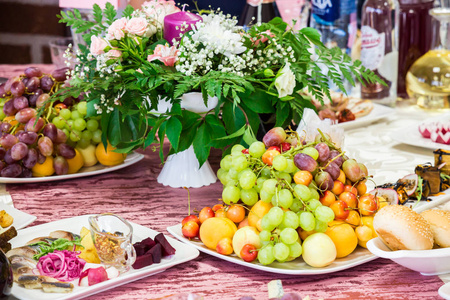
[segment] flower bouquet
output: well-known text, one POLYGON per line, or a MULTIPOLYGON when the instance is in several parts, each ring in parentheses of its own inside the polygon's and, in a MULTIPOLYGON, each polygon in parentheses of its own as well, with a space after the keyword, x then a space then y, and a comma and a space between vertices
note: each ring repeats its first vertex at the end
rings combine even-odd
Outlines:
POLYGON ((200 12, 196 14, 183 11, 176 7, 174 1, 150 0, 139 9, 127 7, 119 18, 112 5, 108 4, 103 10, 97 5, 93 6, 94 22, 81 20, 79 10, 61 12, 60 21, 73 27, 77 33, 85 32, 83 37, 87 45, 80 45, 77 55, 78 63, 72 72, 69 85, 53 96, 52 102, 68 96, 78 97, 81 93, 88 102, 88 115, 100 117, 101 121, 103 142, 109 141, 120 152, 128 152, 134 149, 147 147, 158 140, 161 145, 159 152, 162 161, 166 154, 182 152, 192 146, 200 166, 206 161, 212 147, 227 150, 234 144, 252 144, 260 127, 262 114, 274 116, 274 126, 285 127, 300 121, 304 107, 314 108, 311 102, 298 92, 306 90, 317 98, 330 97, 328 85, 330 80, 344 92, 343 76, 352 84, 363 79, 370 83, 381 80, 358 62, 354 62, 337 48, 328 49, 320 41, 320 36, 316 30, 308 27, 296 32, 279 18, 252 27, 246 32, 238 26, 235 18, 218 11, 200 12), (207 110, 187 109, 182 96, 193 92, 199 93, 207 110), (162 145, 166 136, 170 144, 169 153, 164 153, 162 145), (171 21, 179 19, 179 25, 165 23, 170 16, 171 21), (211 99, 217 101, 217 105, 207 105, 211 99), (168 37, 169 30, 173 35, 168 37))

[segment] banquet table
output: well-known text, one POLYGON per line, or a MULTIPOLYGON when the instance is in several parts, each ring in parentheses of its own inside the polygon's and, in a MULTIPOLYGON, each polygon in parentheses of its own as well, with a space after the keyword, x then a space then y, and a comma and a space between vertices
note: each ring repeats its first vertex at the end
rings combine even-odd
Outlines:
MULTIPOLYGON (((450 280, 450 276, 425 276, 385 259, 379 258, 346 270, 320 275, 288 275, 266 272, 228 262, 201 252, 196 259, 175 266, 157 274, 93 295, 88 299, 158 299, 182 293, 192 293, 200 295, 207 299, 238 299, 244 296, 251 296, 257 299, 268 299, 268 283, 275 279, 281 280, 285 292, 294 292, 304 297, 308 296, 313 299, 439 299, 438 288, 450 280)), ((126 219, 168 235, 167 227, 177 224, 188 214, 188 197, 186 189, 165 187, 156 181, 162 167, 158 154, 150 147, 139 152, 145 155, 143 160, 126 168, 105 174, 69 180, 23 184, 0 184, 1 200, 37 218, 31 226, 81 215, 109 212, 118 214, 126 219)), ((425 112, 403 101, 397 105, 393 114, 366 124, 346 129, 343 149, 352 157, 365 164, 377 184, 394 181, 414 171, 416 164, 434 161, 432 150, 400 143, 393 138, 391 133, 400 128, 414 128, 418 121, 442 115, 442 112, 425 112)), ((216 204, 221 196, 222 186, 219 181, 208 186, 190 189, 190 207, 195 210, 216 204)), ((0 66, 0 78, 20 73, 24 66, 0 66)), ((211 153, 209 161, 213 169, 217 171, 222 153, 216 150, 211 153)), ((50 70, 52 66, 42 66, 50 70)))

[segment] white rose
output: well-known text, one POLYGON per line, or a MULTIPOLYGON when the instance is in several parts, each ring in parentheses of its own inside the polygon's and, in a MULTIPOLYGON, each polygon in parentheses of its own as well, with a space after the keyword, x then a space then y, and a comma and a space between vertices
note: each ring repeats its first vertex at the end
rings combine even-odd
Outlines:
POLYGON ((125 29, 128 33, 133 34, 140 36, 145 35, 143 34, 147 31, 148 23, 146 19, 141 17, 137 17, 139 18, 133 18, 128 21, 126 25, 125 29))
POLYGON ((290 65, 288 62, 279 72, 280 75, 276 78, 275 83, 279 96, 279 98, 281 98, 292 94, 295 86, 296 84, 295 77, 294 73, 290 70, 290 65))
POLYGON ((91 35, 91 41, 90 50, 91 54, 96 56, 104 53, 104 49, 108 46, 108 44, 104 39, 93 35, 92 37, 91 35))

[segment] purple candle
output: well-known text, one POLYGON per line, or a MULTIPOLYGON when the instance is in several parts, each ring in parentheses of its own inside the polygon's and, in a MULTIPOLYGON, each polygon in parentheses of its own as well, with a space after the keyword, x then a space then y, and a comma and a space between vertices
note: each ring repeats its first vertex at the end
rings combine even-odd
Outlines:
POLYGON ((195 24, 202 21, 202 19, 200 16, 189 12, 182 11, 165 16, 164 21, 164 39, 168 41, 171 46, 173 43, 173 39, 180 40, 180 34, 184 34, 192 29, 191 25, 195 24))

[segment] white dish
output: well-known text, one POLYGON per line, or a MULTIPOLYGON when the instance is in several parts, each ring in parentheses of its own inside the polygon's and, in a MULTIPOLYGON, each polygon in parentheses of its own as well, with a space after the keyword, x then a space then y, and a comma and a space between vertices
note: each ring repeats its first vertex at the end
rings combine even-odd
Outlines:
POLYGON ((144 158, 143 154, 132 152, 127 157, 123 163, 118 165, 112 166, 106 166, 99 164, 99 163, 91 167, 84 167, 77 172, 77 173, 65 175, 56 175, 44 177, 20 178, 16 178, 0 177, 0 183, 29 183, 46 182, 63 180, 84 177, 88 176, 97 175, 110 172, 124 168, 136 163, 144 158))
POLYGON ((440 149, 450 150, 450 145, 438 143, 433 142, 431 139, 425 138, 421 135, 418 129, 418 123, 416 126, 412 126, 401 128, 390 133, 390 137, 394 140, 398 142, 417 147, 425 148, 433 150, 440 149))
POLYGON ((368 249, 375 255, 379 257, 390 259, 398 264, 427 276, 432 275, 438 275, 448 273, 450 273, 450 248, 443 248, 428 250, 404 250, 392 251, 385 245, 381 239, 377 237, 378 238, 371 239, 367 244, 368 249))
POLYGON ((373 108, 371 112, 365 116, 358 118, 355 119, 355 120, 337 124, 338 127, 345 129, 359 128, 360 127, 367 124, 372 123, 379 120, 383 118, 389 117, 395 113, 395 109, 394 109, 390 107, 378 104, 373 103, 373 108))
POLYGON ((450 282, 447 283, 440 287, 438 291, 439 295, 445 299, 450 300, 450 282))
POLYGON ((6 213, 7 213, 13 217, 13 221, 12 226, 14 226, 17 230, 23 228, 32 223, 36 220, 36 216, 31 215, 17 209, 10 205, 0 203, 0 211, 5 209, 6 213))
MULTIPOLYGON (((170 257, 163 258, 161 263, 148 266, 137 270, 132 269, 116 278, 102 282, 93 286, 85 287, 75 286, 72 292, 67 294, 59 293, 45 293, 41 290, 23 288, 15 283, 12 289, 12 294, 15 298, 26 300, 45 299, 49 300, 54 299, 62 300, 63 299, 78 299, 92 295, 142 278, 148 276, 161 272, 171 267, 196 258, 199 254, 198 250, 167 236, 167 240, 176 250, 176 254, 170 257)), ((88 219, 89 215, 84 215, 39 225, 18 231, 18 236, 11 240, 12 248, 22 246, 28 241, 34 238, 47 235, 54 230, 66 230, 78 234, 83 226, 89 227, 88 219)), ((133 228, 133 243, 148 237, 153 238, 158 232, 143 226, 130 222, 133 228)))
POLYGON ((187 239, 182 235, 181 228, 181 223, 167 228, 170 233, 183 242, 192 246, 203 252, 227 261, 258 270, 281 274, 296 275, 310 275, 325 274, 344 270, 371 261, 377 258, 366 249, 359 247, 351 254, 344 258, 337 259, 329 266, 321 268, 315 268, 308 265, 301 259, 299 258, 293 261, 281 263, 275 262, 269 265, 265 266, 257 262, 245 262, 234 254, 229 256, 219 254, 219 253, 208 248, 202 243, 199 241, 194 241, 187 239))

